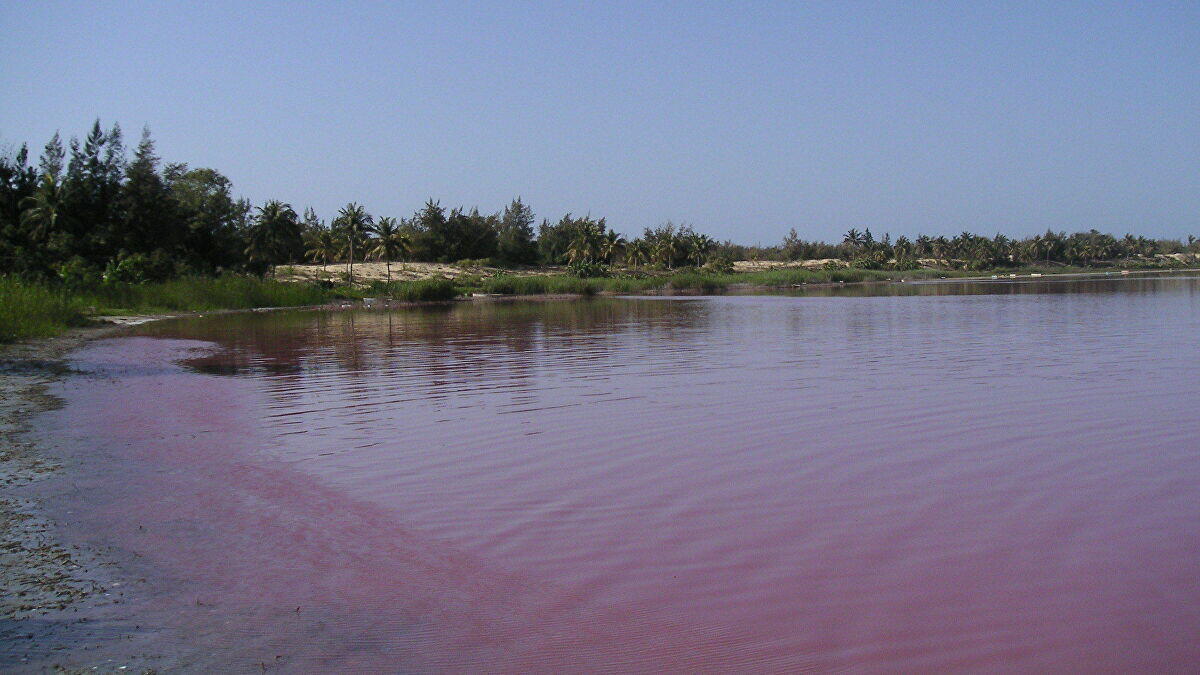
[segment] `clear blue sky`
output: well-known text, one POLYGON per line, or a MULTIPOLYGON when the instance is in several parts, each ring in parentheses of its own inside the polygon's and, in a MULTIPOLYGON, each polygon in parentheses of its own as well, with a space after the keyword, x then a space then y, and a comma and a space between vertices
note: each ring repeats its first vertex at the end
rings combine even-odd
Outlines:
POLYGON ((1046 229, 1088 229, 1166 236, 1200 233, 1200 2, 1032 3, 506 3, 0 3, 0 143, 42 146, 55 130, 82 136, 95 117, 122 124, 132 145, 142 125, 150 124, 163 159, 219 169, 254 203, 276 197, 328 217, 345 201, 360 201, 374 214, 407 216, 431 195, 445 204, 497 210, 519 193, 541 216, 591 212, 627 234, 670 219, 736 241, 773 243, 793 225, 807 237, 834 239, 851 226, 901 234, 971 231, 1023 235, 1046 229))

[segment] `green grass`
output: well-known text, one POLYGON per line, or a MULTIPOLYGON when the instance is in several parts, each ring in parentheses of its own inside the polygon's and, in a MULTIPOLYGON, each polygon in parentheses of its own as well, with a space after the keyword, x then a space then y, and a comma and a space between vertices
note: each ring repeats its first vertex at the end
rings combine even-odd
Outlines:
POLYGON ((454 281, 446 279, 426 279, 408 282, 376 283, 371 285, 368 290, 367 297, 373 294, 391 298, 395 300, 412 302, 449 301, 460 295, 460 290, 454 281))
POLYGON ((245 276, 229 275, 215 278, 191 277, 162 282, 141 284, 105 284, 76 294, 76 298, 84 305, 95 308, 98 313, 114 314, 183 311, 208 311, 222 309, 246 309, 262 307, 290 307, 321 304, 347 295, 347 289, 335 289, 323 287, 317 284, 284 282, 245 276))
MULTIPOLYGON (((526 276, 498 275, 479 280, 474 284, 466 285, 467 290, 478 292, 511 295, 573 294, 584 295, 593 295, 603 288, 604 279, 583 279, 567 275, 545 276, 526 276)), ((460 278, 459 283, 464 282, 460 278)))
POLYGON ((104 284, 84 290, 72 290, 60 285, 0 277, 0 343, 28 338, 52 336, 74 326, 86 325, 89 315, 121 315, 322 305, 340 299, 360 299, 365 296, 378 295, 405 301, 451 301, 461 291, 451 280, 435 279, 387 284, 377 283, 366 289, 308 283, 286 282, 247 276, 228 275, 214 278, 193 277, 143 284, 104 284))
POLYGON ((687 292, 718 293, 735 286, 787 288, 795 285, 989 276, 993 274, 1028 273, 1104 272, 1104 268, 1028 267, 982 271, 917 270, 905 271, 848 269, 814 270, 791 268, 742 273, 715 273, 692 269, 647 276, 637 273, 613 277, 583 279, 568 275, 534 276, 497 275, 492 277, 466 276, 454 280, 434 279, 386 284, 378 281, 365 288, 282 281, 234 275, 213 278, 195 277, 148 284, 104 284, 91 289, 74 291, 62 286, 0 277, 0 342, 55 335, 71 327, 85 325, 90 314, 130 314, 321 305, 337 300, 377 296, 412 302, 448 301, 464 293, 478 292, 511 295, 567 294, 588 296, 603 293, 635 295, 656 292, 687 292))
POLYGON ((53 336, 71 327, 87 324, 87 319, 80 302, 64 291, 0 276, 0 342, 8 342, 28 338, 53 336))
POLYGON ((624 276, 584 279, 566 275, 544 276, 525 276, 499 275, 487 278, 473 277, 461 277, 456 281, 465 291, 513 295, 571 294, 590 295, 602 292, 617 294, 635 294, 651 292, 687 292, 720 293, 732 286, 787 287, 804 284, 898 280, 964 276, 963 272, 935 270, 897 271, 855 269, 823 270, 807 270, 800 267, 757 272, 739 273, 714 273, 697 270, 683 270, 659 276, 624 276))

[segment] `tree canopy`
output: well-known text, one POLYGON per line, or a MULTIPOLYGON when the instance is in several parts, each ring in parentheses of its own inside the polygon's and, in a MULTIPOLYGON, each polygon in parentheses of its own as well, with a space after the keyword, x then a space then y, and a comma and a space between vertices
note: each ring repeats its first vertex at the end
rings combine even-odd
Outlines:
POLYGON ((350 264, 372 257, 388 263, 399 260, 454 262, 480 259, 499 266, 570 265, 586 275, 620 263, 633 267, 653 266, 669 269, 743 259, 803 260, 838 259, 858 267, 907 269, 924 264, 981 269, 1028 264, 1092 265, 1105 261, 1200 251, 1200 241, 1155 240, 1130 233, 1120 237, 1095 231, 1071 233, 1049 231, 1024 239, 963 233, 953 236, 879 237, 870 227, 852 228, 835 244, 805 239, 793 227, 777 246, 749 246, 717 241, 687 225, 668 223, 645 228, 639 238, 627 239, 601 217, 565 215, 554 221, 544 217, 535 231, 535 211, 518 196, 499 212, 485 213, 478 208, 446 207, 432 197, 408 218, 369 213, 359 202, 349 202, 327 224, 309 207, 300 216, 289 202, 271 198, 258 207, 235 195, 232 182, 214 168, 162 162, 147 127, 130 157, 119 124, 105 129, 98 119, 81 140, 53 134, 34 163, 26 145, 0 156, 0 273, 47 279, 102 277, 141 280, 187 274, 215 274, 230 270, 266 274, 278 265, 307 261, 350 264))

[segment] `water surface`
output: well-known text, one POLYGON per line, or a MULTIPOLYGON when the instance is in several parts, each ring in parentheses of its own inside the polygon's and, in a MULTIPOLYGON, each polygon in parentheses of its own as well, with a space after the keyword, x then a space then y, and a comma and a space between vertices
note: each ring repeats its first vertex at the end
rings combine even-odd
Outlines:
POLYGON ((468 303, 420 311, 239 314, 163 322, 85 349, 74 364, 89 373, 62 386, 66 406, 47 420, 47 432, 80 449, 80 481, 88 508, 73 515, 83 537, 131 553, 155 590, 136 616, 161 628, 160 648, 194 666, 529 671, 596 670, 993 669, 1186 670, 1200 659, 1200 415, 1200 280, 1177 278, 885 286, 869 297, 796 296, 623 299, 514 304, 468 303))

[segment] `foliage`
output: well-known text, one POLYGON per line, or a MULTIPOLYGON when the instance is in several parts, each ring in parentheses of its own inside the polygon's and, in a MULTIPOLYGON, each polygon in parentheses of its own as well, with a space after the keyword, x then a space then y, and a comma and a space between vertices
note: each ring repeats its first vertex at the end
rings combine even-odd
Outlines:
POLYGON ((66 288, 76 290, 93 288, 101 283, 103 279, 101 271, 96 268, 80 256, 75 256, 61 265, 58 269, 58 277, 66 288))
POLYGON ((373 219, 361 205, 351 202, 341 209, 333 223, 333 227, 344 243, 349 262, 347 274, 348 282, 354 284, 353 268, 356 246, 360 252, 366 244, 366 238, 373 226, 373 219))
POLYGON ((151 257, 141 253, 136 253, 129 255, 123 253, 109 262, 103 274, 103 282, 110 283, 140 284, 151 281, 162 281, 171 276, 173 271, 170 261, 157 250, 151 257))
POLYGON ((460 294, 460 289, 452 280, 440 279, 428 279, 406 282, 385 283, 377 288, 386 296, 399 301, 414 302, 422 301, 427 302, 452 300, 460 294))
POLYGON ((339 295, 338 291, 315 284, 285 282, 242 275, 227 275, 219 277, 183 277, 163 282, 142 284, 118 282, 106 283, 77 295, 83 304, 98 308, 102 312, 122 313, 135 312, 184 311, 207 311, 221 309, 248 309, 253 308, 318 305, 330 301, 339 295))
POLYGON ((537 262, 538 252, 533 225, 535 220, 533 210, 523 203, 520 197, 516 197, 505 209, 499 220, 496 257, 505 262, 513 264, 533 264, 537 262))
POLYGON ((381 217, 372 230, 376 236, 370 243, 371 247, 368 253, 378 259, 384 259, 386 266, 386 280, 390 284, 390 267, 392 260, 403 257, 409 253, 411 246, 408 238, 400 229, 395 219, 390 217, 381 217))
POLYGON ((0 277, 0 342, 9 342, 26 338, 51 336, 71 327, 83 325, 87 322, 80 302, 63 289, 54 288, 45 284, 25 281, 10 277, 0 277))
POLYGON ((482 280, 478 286, 479 290, 486 293, 513 295, 570 294, 593 295, 600 289, 597 281, 568 276, 524 276, 498 275, 482 280))
POLYGON ((581 278, 607 277, 610 273, 610 269, 608 265, 598 261, 586 260, 582 259, 567 266, 569 271, 573 276, 581 278))
POLYGON ((712 274, 730 274, 734 272, 734 265, 732 260, 722 254, 717 256, 710 256, 702 269, 706 272, 712 274))
POLYGON ((303 242, 298 217, 291 205, 276 200, 272 200, 257 209, 258 213, 248 232, 248 243, 244 251, 252 269, 261 271, 282 263, 298 259, 303 249, 303 242))

